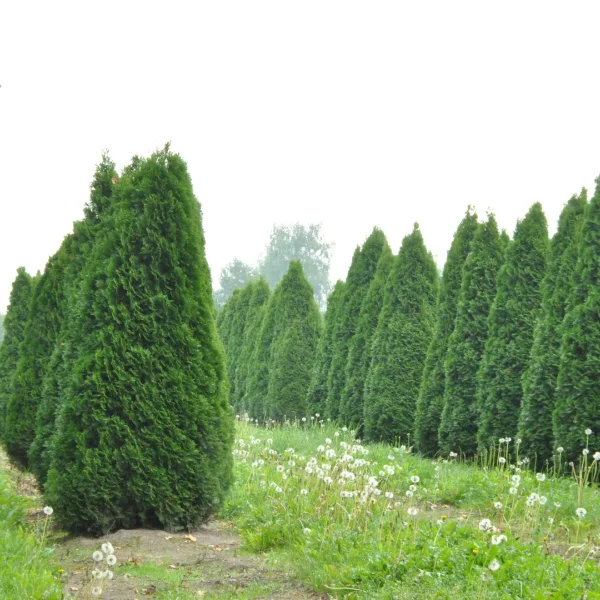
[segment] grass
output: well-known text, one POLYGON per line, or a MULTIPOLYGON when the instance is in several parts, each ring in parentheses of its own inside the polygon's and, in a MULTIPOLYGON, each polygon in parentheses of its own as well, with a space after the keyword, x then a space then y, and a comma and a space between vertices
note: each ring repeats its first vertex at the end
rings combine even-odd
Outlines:
MULTIPOLYGON (((473 464, 452 456, 431 461, 415 455, 406 446, 363 445, 346 429, 327 424, 292 424, 266 429, 239 422, 234 452, 236 483, 219 518, 229 520, 244 538, 244 553, 262 554, 256 576, 238 578, 230 563, 170 565, 166 554, 151 561, 128 563, 126 551, 114 570, 115 578, 158 600, 243 600, 296 597, 295 581, 332 598, 381 600, 436 599, 600 599, 600 494, 597 484, 599 472, 592 435, 588 440, 590 452, 578 464, 565 469, 552 463, 541 471, 519 455, 512 442, 502 444, 473 464)), ((17 495, 12 477, 0 469, 0 599, 59 599, 68 572, 90 567, 90 548, 73 546, 61 560, 46 547, 47 518, 28 525, 25 511, 35 503, 17 495), (65 570, 59 583, 59 566, 65 570)), ((86 585, 75 596, 88 598, 86 585)), ((60 531, 52 538, 60 546, 60 531)))
POLYGON ((575 469, 573 478, 549 468, 538 475, 510 441, 495 449, 475 465, 453 458, 432 461, 413 455, 409 448, 380 445, 361 446, 349 432, 326 424, 307 426, 296 424, 264 430, 239 422, 235 450, 237 483, 221 515, 238 525, 248 549, 258 552, 270 551, 291 566, 297 577, 314 590, 327 592, 334 597, 380 599, 411 598, 583 598, 600 599, 600 570, 596 557, 600 555, 600 494, 597 486, 589 483, 598 477, 598 463, 590 457, 582 457, 583 471, 575 469), (584 508, 585 516, 577 516, 577 509, 584 508))
POLYGON ((5 472, 0 468, 0 600, 9 600, 39 598, 53 600, 62 598, 61 587, 53 573, 51 550, 45 547, 44 542, 46 519, 41 522, 41 530, 36 533, 25 521, 26 509, 30 507, 29 503, 15 492, 5 472))

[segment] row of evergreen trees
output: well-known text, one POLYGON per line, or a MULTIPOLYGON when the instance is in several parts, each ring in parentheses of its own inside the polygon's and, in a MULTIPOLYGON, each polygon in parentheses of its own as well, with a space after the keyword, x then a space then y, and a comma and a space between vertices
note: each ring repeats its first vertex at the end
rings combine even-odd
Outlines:
POLYGON ((521 454, 547 460, 559 446, 571 458, 586 445, 586 428, 600 432, 600 407, 595 390, 600 380, 598 303, 600 299, 600 182, 594 197, 588 205, 586 190, 571 198, 562 211, 556 235, 549 241, 546 218, 538 202, 516 226, 513 239, 499 229, 493 214, 481 223, 470 209, 456 231, 440 281, 417 225, 403 241, 399 253, 394 256, 383 233, 377 229, 356 250, 345 282, 338 281, 329 298, 320 339, 315 342, 319 324, 314 308, 298 300, 303 309, 294 313, 298 320, 278 320, 278 305, 288 306, 292 299, 281 300, 281 285, 268 300, 269 288, 263 280, 236 292, 219 315, 219 326, 226 347, 234 408, 258 419, 318 415, 358 427, 365 439, 376 441, 410 437, 419 451, 429 456, 457 451, 471 456, 504 438, 521 439, 521 454), (281 342, 288 327, 295 331, 295 344, 286 346, 281 342), (273 384, 285 373, 284 387, 273 384))
POLYGON ((32 469, 61 522, 70 530, 102 533, 114 528, 144 526, 178 529, 191 527, 217 510, 231 482, 233 417, 229 403, 225 358, 217 332, 209 269, 206 263, 200 206, 193 193, 186 164, 167 148, 146 159, 135 157, 119 178, 112 162, 105 156, 96 171, 83 221, 77 222, 41 275, 32 278, 22 269, 18 270, 5 320, 6 336, 0 348, 0 434, 11 459, 32 469))

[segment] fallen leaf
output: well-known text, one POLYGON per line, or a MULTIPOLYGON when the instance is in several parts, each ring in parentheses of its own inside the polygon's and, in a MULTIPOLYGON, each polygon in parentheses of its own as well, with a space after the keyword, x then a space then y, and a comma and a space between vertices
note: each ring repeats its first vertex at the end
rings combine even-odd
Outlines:
POLYGON ((71 586, 70 588, 69 586, 69 591, 71 591, 75 592, 79 590, 79 588, 75 586, 71 586))
POLYGON ((184 537, 189 540, 193 542, 195 542, 197 541, 195 537, 194 536, 190 534, 186 534, 184 537))
POLYGON ((168 568, 172 569, 176 569, 179 567, 176 565, 168 565, 168 568))
POLYGON ((172 536, 166 536, 165 539, 168 540, 172 539, 174 537, 172 536))

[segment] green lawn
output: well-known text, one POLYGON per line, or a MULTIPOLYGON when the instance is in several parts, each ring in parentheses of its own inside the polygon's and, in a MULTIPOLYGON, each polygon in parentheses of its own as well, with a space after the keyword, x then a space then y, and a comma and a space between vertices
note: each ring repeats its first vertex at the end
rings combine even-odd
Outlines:
POLYGON ((221 516, 232 520, 241 531, 248 548, 257 551, 274 551, 274 556, 290 564, 301 581, 316 590, 330 593, 334 597, 381 599, 408 598, 588 598, 600 598, 600 550, 600 496, 597 486, 585 485, 586 472, 588 480, 598 475, 592 439, 581 481, 550 468, 537 474, 525 457, 516 459, 514 441, 504 445, 479 466, 459 461, 456 457, 429 461, 411 454, 409 448, 378 445, 361 446, 349 432, 329 426, 289 426, 266 431, 239 422, 235 449, 236 485, 221 516))

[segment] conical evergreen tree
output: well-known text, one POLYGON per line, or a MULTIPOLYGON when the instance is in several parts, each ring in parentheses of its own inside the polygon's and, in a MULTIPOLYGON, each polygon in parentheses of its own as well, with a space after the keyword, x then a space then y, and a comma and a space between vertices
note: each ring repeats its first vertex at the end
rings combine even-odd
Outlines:
POLYGON ((74 531, 104 532, 111 528, 147 526, 173 530, 195 526, 218 508, 231 481, 233 421, 228 399, 225 360, 215 327, 209 268, 206 261, 200 207, 195 198, 185 162, 166 148, 146 160, 135 159, 115 187, 115 200, 109 218, 105 218, 80 289, 82 299, 77 318, 83 333, 59 414, 45 494, 63 525, 74 531))
POLYGON ((270 291, 269 286, 265 278, 261 277, 249 285, 253 286, 252 295, 248 309, 246 326, 244 330, 244 336, 238 364, 236 371, 236 388, 240 396, 240 410, 247 410, 247 388, 251 365, 251 360, 256 347, 257 340, 264 318, 270 295, 270 291))
POLYGON ((365 417, 364 426, 365 438, 372 441, 393 441, 399 436, 413 435, 416 403, 426 352, 431 340, 436 317, 436 304, 438 289, 437 268, 430 252, 426 249, 419 228, 416 224, 413 232, 405 237, 386 283, 383 305, 373 343, 372 359, 366 382, 364 401, 365 417))
POLYGON ((226 302, 217 317, 217 324, 220 337, 227 356, 228 370, 229 372, 229 344, 232 333, 233 321, 237 310, 237 306, 240 300, 241 288, 236 288, 226 302))
POLYGON ((279 324, 271 349, 271 368, 268 387, 267 402, 268 417, 279 421, 305 417, 307 413, 306 398, 322 326, 322 319, 314 297, 314 290, 306 278, 300 260, 290 261, 289 270, 279 284, 279 324))
POLYGON ((5 332, 3 341, 0 345, 0 437, 3 437, 7 405, 10 398, 12 387, 11 383, 19 360, 19 348, 24 338, 26 325, 30 312, 30 306, 33 293, 33 282, 31 277, 22 266, 17 271, 17 275, 12 285, 10 301, 4 321, 5 332))
POLYGON ((458 300, 460 292, 463 266, 468 255, 477 226, 477 215, 469 210, 459 225, 448 253, 441 280, 438 305, 438 318, 434 335, 427 354, 417 404, 415 423, 415 445, 420 452, 433 457, 438 451, 438 431, 444 403, 445 374, 444 365, 449 338, 454 329, 458 300))
POLYGON ((578 234, 587 202, 587 193, 584 189, 580 195, 571 198, 560 215, 557 232, 552 238, 546 274, 542 283, 542 307, 535 331, 530 361, 522 379, 523 395, 519 423, 519 437, 522 441, 521 452, 532 459, 535 455, 540 460, 551 458, 553 448, 553 437, 552 416, 555 405, 562 327, 568 299, 572 291, 573 276, 577 260, 578 234))
POLYGON ((374 276, 362 305, 357 325, 356 332, 351 341, 346 369, 346 384, 342 394, 342 398, 340 410, 340 420, 355 427, 362 428, 364 416, 364 392, 365 382, 371 361, 372 344, 383 302, 385 285, 394 261, 394 256, 387 242, 383 246, 382 252, 374 276))
POLYGON ((578 256, 571 295, 567 305, 567 313, 563 322, 554 416, 554 444, 564 447, 566 460, 575 460, 588 445, 589 438, 585 431, 590 428, 593 436, 600 435, 600 403, 599 399, 600 379, 600 346, 597 342, 600 338, 600 267, 600 177, 597 177, 595 193, 586 210, 581 228, 578 256))
POLYGON ((332 361, 328 378, 328 393, 326 403, 326 416, 335 420, 339 417, 341 397, 345 385, 346 365, 351 341, 355 334, 362 304, 366 296, 384 246, 387 242, 385 236, 381 230, 375 228, 360 250, 355 252, 348 274, 337 325, 334 331, 334 337, 332 361))
POLYGON ((29 465, 36 476, 39 485, 44 486, 51 459, 49 450, 52 445, 52 438, 55 432, 56 413, 60 404, 61 390, 67 387, 70 368, 77 357, 76 349, 77 345, 76 338, 81 335, 73 325, 76 318, 77 303, 79 296, 78 290, 84 268, 91 255, 102 217, 110 208, 116 174, 114 162, 105 154, 96 169, 90 192, 90 199, 85 209, 85 216, 83 220, 74 224, 73 234, 66 238, 61 248, 64 253, 66 262, 63 291, 65 308, 60 330, 42 382, 41 402, 37 411, 35 436, 29 451, 29 465))
POLYGON ((50 258, 43 273, 35 287, 31 303, 30 315, 25 330, 24 339, 20 347, 20 355, 12 382, 11 391, 6 410, 6 424, 4 439, 7 451, 13 460, 21 465, 28 465, 28 453, 35 436, 37 412, 41 401, 43 380, 63 322, 66 307, 65 286, 65 271, 69 265, 69 257, 64 246, 69 243, 68 238, 56 254, 50 258))
POLYGON ((239 290, 231 321, 231 326, 228 336, 227 354, 228 376, 230 384, 230 401, 235 410, 240 411, 243 392, 236 388, 237 376, 237 370, 239 367, 239 360, 242 349, 249 307, 254 289, 254 284, 251 282, 239 290))
POLYGON ((505 261, 498 275, 496 296, 491 309, 488 324, 488 337, 480 367, 478 393, 480 408, 480 417, 478 425, 478 444, 480 449, 485 449, 502 437, 516 438, 522 393, 521 379, 528 362, 533 341, 533 331, 541 303, 541 282, 545 273, 548 244, 547 222, 540 203, 536 203, 531 208, 525 218, 517 224, 514 237, 507 250, 505 261))
POLYGON ((267 305, 264 317, 252 356, 250 360, 249 376, 247 384, 246 398, 245 403, 250 418, 264 420, 267 416, 267 399, 268 389, 271 372, 272 346, 280 325, 279 314, 280 297, 282 288, 278 285, 273 292, 267 305))
POLYGON ((318 346, 307 397, 307 410, 309 414, 314 415, 324 416, 328 388, 327 384, 333 353, 333 341, 334 331, 337 324, 342 303, 345 283, 338 279, 328 299, 323 331, 318 346))
POLYGON ((496 292, 496 279, 504 258, 504 243, 499 235, 497 223, 493 215, 489 215, 487 222, 479 225, 471 246, 471 251, 464 265, 454 330, 449 339, 445 362, 445 376, 444 403, 438 435, 439 451, 446 456, 451 451, 460 451, 472 456, 477 450, 477 426, 478 414, 475 400, 477 391, 477 375, 487 336, 488 315, 496 292))

